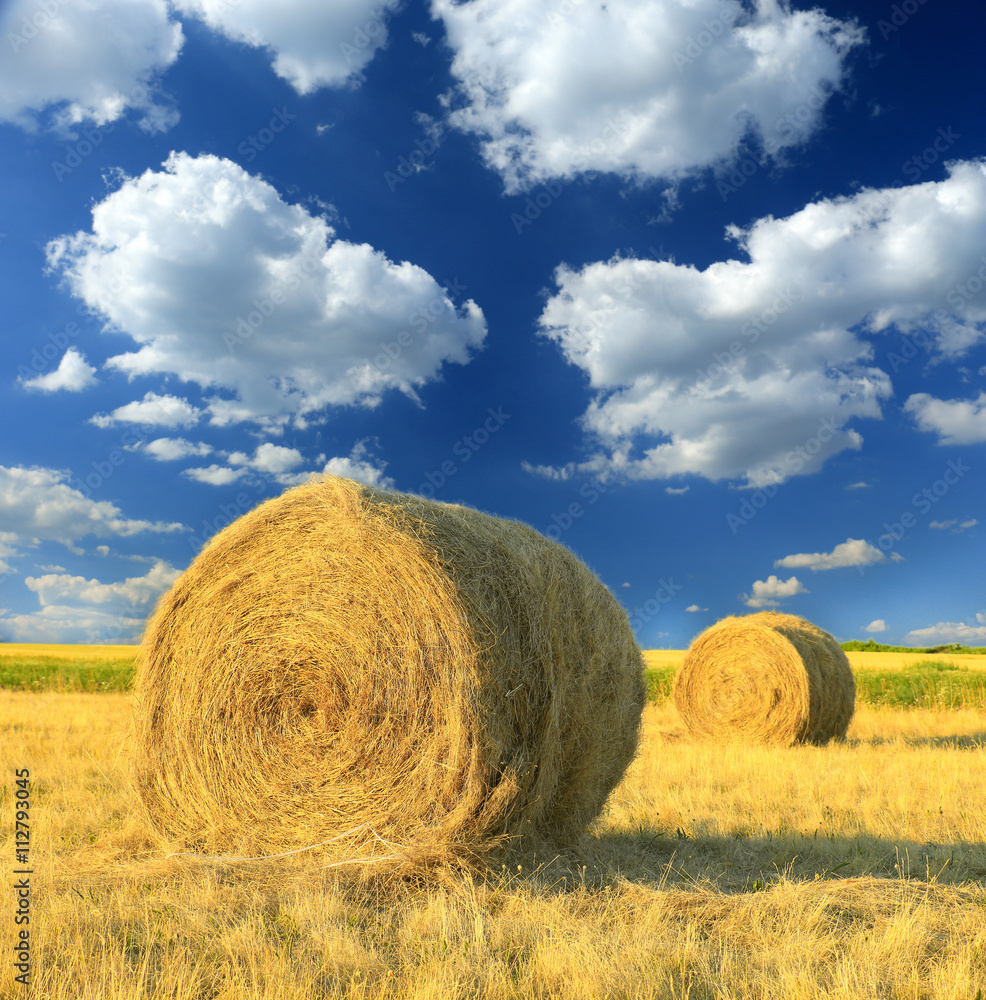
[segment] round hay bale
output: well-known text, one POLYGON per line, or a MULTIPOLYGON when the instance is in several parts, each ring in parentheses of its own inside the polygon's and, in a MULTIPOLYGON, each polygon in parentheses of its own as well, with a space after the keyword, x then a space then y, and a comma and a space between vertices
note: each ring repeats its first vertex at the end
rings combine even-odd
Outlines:
POLYGON ((133 776, 150 821, 171 838, 199 849, 265 853, 340 838, 324 850, 344 859, 437 861, 477 857, 499 842, 528 835, 568 843, 596 816, 636 752, 644 694, 642 657, 623 609, 591 571, 568 550, 523 524, 330 476, 287 491, 244 515, 212 539, 160 601, 145 630, 137 664, 133 776))
POLYGON ((696 637, 674 679, 672 699, 692 737, 786 746, 803 743, 823 744, 834 738, 843 739, 854 712, 855 681, 847 658, 834 637, 800 617, 773 612, 762 612, 754 615, 725 618, 696 637))

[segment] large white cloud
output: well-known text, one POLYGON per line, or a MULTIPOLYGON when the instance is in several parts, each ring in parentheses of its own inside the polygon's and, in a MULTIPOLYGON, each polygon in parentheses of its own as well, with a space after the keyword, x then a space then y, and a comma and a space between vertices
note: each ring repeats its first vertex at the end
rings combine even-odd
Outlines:
POLYGON ((149 608, 159 595, 177 579, 181 572, 166 562, 157 560, 144 575, 109 584, 66 573, 49 573, 39 577, 26 577, 24 582, 28 588, 37 594, 41 606, 73 604, 98 605, 115 604, 149 608))
POLYGON ((106 362, 132 377, 171 374, 215 393, 206 400, 213 425, 250 421, 276 429, 292 418, 303 427, 306 416, 331 405, 358 403, 373 406, 392 387, 414 397, 416 388, 437 377, 445 362, 466 363, 485 338, 486 325, 480 308, 471 300, 458 307, 434 277, 410 262, 394 263, 372 246, 336 239, 332 226, 323 218, 282 200, 274 188, 230 161, 213 156, 172 153, 162 170, 129 180, 94 207, 92 231, 59 238, 47 246, 49 265, 63 274, 72 291, 105 317, 109 326, 130 335, 141 347, 106 362))
POLYGON ((216 30, 236 41, 267 49, 271 53, 273 70, 303 95, 323 86, 341 84, 364 68, 387 38, 387 26, 400 0, 280 0, 276 3, 258 0, 173 0, 174 6, 184 14, 197 16, 216 30))
POLYGON ((27 577, 24 582, 37 596, 40 606, 38 611, 26 613, 0 612, 0 636, 4 641, 109 644, 137 642, 144 623, 156 600, 180 576, 180 571, 164 561, 155 560, 145 575, 110 583, 64 573, 49 573, 39 577, 27 577))
POLYGON ((9 642, 75 644, 132 644, 138 641, 147 616, 121 613, 87 606, 49 605, 35 612, 23 613, 0 612, 0 641, 9 642))
POLYGON ((61 129, 88 123, 101 126, 114 122, 131 107, 141 113, 140 126, 148 132, 164 131, 177 121, 177 113, 156 89, 156 78, 176 60, 184 40, 180 24, 170 21, 166 0, 65 0, 50 3, 18 2, 4 15, 4 55, 0 62, 0 119, 34 130, 40 123, 49 124, 44 112, 52 110, 51 124, 61 129))
MULTIPOLYGON (((616 258, 575 269, 562 265, 554 273, 559 290, 548 300, 539 322, 544 334, 559 343, 566 359, 586 371, 594 397, 581 422, 601 448, 585 463, 540 472, 565 476, 576 470, 654 479, 692 472, 713 480, 744 477, 749 485, 762 485, 818 470, 827 458, 843 449, 860 447, 863 438, 849 423, 860 417, 879 418, 882 401, 891 395, 890 375, 873 365, 872 335, 892 330, 908 335, 913 358, 920 337, 942 358, 958 358, 986 338, 986 297, 958 295, 986 252, 986 163, 952 163, 946 180, 820 200, 785 218, 763 217, 745 230, 729 229, 745 259, 720 260, 703 270, 662 260, 616 258)), ((930 409, 923 399, 909 405, 919 418, 971 439, 981 424, 978 411, 930 409)))
POLYGON ((0 467, 0 521, 6 529, 4 536, 10 542, 15 536, 22 545, 31 545, 41 541, 53 541, 74 548, 79 540, 92 536, 102 538, 129 536, 144 532, 165 533, 182 530, 182 524, 149 521, 124 517, 118 507, 108 501, 93 500, 83 492, 86 485, 80 482, 73 486, 73 478, 66 471, 37 467, 0 467))
POLYGON ((784 0, 756 0, 752 7, 737 0, 530 0, 432 0, 432 12, 443 20, 454 58, 451 70, 458 81, 457 93, 449 96, 451 124, 480 136, 485 163, 500 173, 510 193, 553 177, 567 178, 585 171, 605 171, 638 178, 675 178, 732 157, 743 138, 756 134, 771 157, 804 142, 823 120, 821 111, 832 89, 843 83, 847 53, 865 38, 859 26, 831 18, 818 9, 792 12, 784 0))

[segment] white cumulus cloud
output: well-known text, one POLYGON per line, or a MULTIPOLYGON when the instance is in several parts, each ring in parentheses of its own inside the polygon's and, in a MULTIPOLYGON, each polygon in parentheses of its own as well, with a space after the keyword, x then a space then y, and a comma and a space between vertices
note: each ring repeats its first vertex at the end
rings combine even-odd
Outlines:
POLYGON ((929 528, 941 530, 948 530, 952 533, 960 533, 978 524, 978 519, 972 518, 962 522, 958 522, 955 518, 943 521, 933 520, 929 523, 929 528))
POLYGON ((188 478, 211 485, 218 486, 227 485, 244 477, 248 473, 246 468, 236 469, 214 463, 207 467, 199 467, 183 469, 181 474, 188 478))
POLYGON ((304 459, 301 453, 297 449, 280 446, 266 441, 257 447, 253 456, 249 457, 243 453, 235 453, 230 455, 228 459, 231 464, 238 465, 247 465, 260 471, 276 475, 282 473, 287 472, 303 463, 304 459))
POLYGON ((176 438, 158 438, 146 444, 143 450, 157 461, 173 461, 192 456, 201 457, 212 453, 212 448, 204 443, 196 443, 180 437, 176 438))
POLYGON ((930 646, 957 643, 973 646, 981 646, 986 645, 986 625, 973 626, 959 622, 939 622, 934 625, 919 629, 911 630, 904 638, 904 644, 914 646, 930 646))
POLYGON ((147 615, 160 595, 170 587, 181 573, 167 562, 155 559, 145 575, 109 583, 66 573, 48 573, 39 577, 27 577, 24 584, 37 595, 40 607, 38 611, 23 613, 0 612, 0 638, 4 641, 109 644, 138 642, 147 615))
POLYGON ((795 568, 807 567, 814 571, 873 564, 887 561, 884 553, 874 546, 862 539, 849 539, 843 543, 837 544, 831 553, 801 553, 787 556, 774 561, 774 567, 795 568))
POLYGON ((276 5, 263 0, 173 0, 175 7, 184 14, 197 17, 232 40, 263 49, 272 57, 272 66, 276 74, 290 83, 299 94, 307 94, 321 87, 341 85, 360 73, 387 40, 387 27, 400 0, 337 0, 327 3, 320 0, 280 0, 276 5))
POLYGON ((5 15, 4 57, 0 60, 0 119, 33 131, 43 124, 65 131, 79 125, 100 125, 99 139, 130 108, 140 113, 139 126, 149 132, 165 131, 179 119, 175 110, 157 88, 157 78, 176 61, 184 40, 180 24, 170 20, 166 0, 65 0, 50 3, 16 2, 5 15))
MULTIPOLYGON (((310 415, 336 404, 376 405, 384 392, 394 388, 416 399, 416 389, 438 377, 444 363, 466 364, 485 339, 486 325, 481 309, 471 300, 456 306, 446 289, 423 269, 409 262, 394 263, 372 246, 339 240, 326 219, 283 201, 275 189, 230 161, 210 155, 171 154, 161 172, 150 171, 126 182, 94 207, 92 230, 53 240, 47 248, 49 266, 62 274, 72 292, 105 317, 107 327, 130 335, 139 349, 112 357, 106 364, 131 376, 170 375, 214 393, 205 399, 212 425, 251 421, 276 432, 292 419, 301 428, 310 415)), ((125 419, 125 409, 114 412, 110 419, 125 419)))
POLYGON ((74 604, 93 605, 113 604, 149 608, 161 593, 170 586, 181 572, 165 561, 157 560, 144 576, 128 578, 123 581, 108 584, 65 573, 51 573, 38 577, 27 577, 24 582, 28 588, 36 593, 41 606, 74 604))
POLYGON ((49 392, 61 390, 80 391, 95 384, 97 380, 94 377, 96 369, 88 364, 82 354, 76 348, 69 348, 63 356, 56 370, 25 380, 19 380, 24 388, 49 392))
MULTIPOLYGON (((941 355, 952 359, 986 337, 986 299, 947 297, 986 252, 986 162, 953 162, 947 179, 817 201, 785 218, 762 217, 744 230, 729 229, 743 258, 716 262, 703 269, 664 260, 623 258, 555 269, 556 290, 539 318, 542 334, 557 342, 566 360, 586 371, 593 397, 581 423, 596 451, 586 460, 565 470, 648 480, 692 472, 712 480, 744 477, 748 486, 761 486, 819 470, 829 456, 862 446, 862 434, 851 424, 862 418, 877 418, 892 389, 888 374, 873 364, 872 337, 893 327, 904 332, 925 330, 941 355), (956 323, 972 333, 959 345, 953 335, 956 323)), ((948 440, 981 440, 983 409, 949 408, 948 440)), ((945 424, 926 406, 918 408, 926 421, 945 424)))
POLYGON ((769 608, 778 606, 779 601, 774 598, 784 598, 810 592, 793 576, 786 581, 781 580, 775 575, 769 575, 766 581, 755 580, 752 586, 752 595, 740 595, 746 605, 753 608, 769 608))
POLYGON ((110 502, 90 499, 79 489, 72 485, 74 481, 67 471, 38 467, 0 467, 0 522, 8 529, 5 538, 12 534, 21 545, 33 545, 38 540, 54 541, 72 548, 76 542, 89 536, 103 538, 131 536, 142 532, 167 533, 182 530, 181 523, 154 522, 123 517, 120 509, 110 502))
POLYGON ((921 430, 939 434, 939 443, 943 445, 974 444, 986 442, 986 391, 973 400, 940 400, 924 392, 911 395, 905 404, 905 411, 912 415, 921 430))
POLYGON ((144 394, 143 399, 120 406, 110 414, 96 414, 90 421, 100 427, 104 428, 116 423, 137 423, 147 425, 170 427, 189 427, 197 423, 203 413, 185 399, 166 394, 162 395, 150 391, 144 394))
POLYGON ((356 443, 349 456, 332 458, 324 465, 323 473, 340 476, 353 479, 372 487, 392 489, 396 486, 394 480, 384 474, 387 463, 372 459, 365 440, 356 443))
POLYGON ((881 633, 887 630, 887 625, 885 620, 881 619, 876 619, 866 626, 864 630, 870 633, 881 633))
POLYGON ((453 126, 481 137, 483 160, 501 175, 509 193, 552 178, 566 178, 589 171, 611 172, 627 177, 672 179, 731 158, 744 138, 755 138, 773 158, 802 143, 820 126, 827 97, 844 82, 847 54, 864 40, 864 32, 854 23, 835 20, 819 9, 798 12, 775 0, 612 0, 605 3, 549 0, 432 0, 432 15, 442 19, 454 56, 452 71, 458 86, 446 97, 453 126))

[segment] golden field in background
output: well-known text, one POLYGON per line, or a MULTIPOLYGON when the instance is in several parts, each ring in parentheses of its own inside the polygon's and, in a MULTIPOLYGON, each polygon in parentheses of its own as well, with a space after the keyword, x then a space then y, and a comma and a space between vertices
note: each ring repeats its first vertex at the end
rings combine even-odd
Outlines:
MULTIPOLYGON (((848 651, 846 655, 854 669, 891 669, 929 660, 941 661, 980 670, 986 671, 986 656, 976 654, 848 651)), ((0 657, 34 657, 55 656, 69 658, 100 658, 115 659, 136 655, 139 645, 73 645, 10 643, 0 643, 0 657)), ((678 667, 688 650, 648 650, 643 653, 646 667, 678 667)))
POLYGON ((135 655, 139 647, 135 645, 95 645, 0 643, 0 657, 54 657, 95 659, 99 658, 114 659, 135 655))
MULTIPOLYGON (((945 653, 847 651, 846 655, 853 670, 891 670, 906 667, 917 663, 929 661, 948 663, 974 670, 986 671, 986 655, 945 653)), ((688 650, 650 650, 643 653, 645 664, 648 668, 671 667, 678 668, 685 656, 688 650)))
MULTIPOLYGON (((322 868, 316 851, 262 862, 223 862, 166 856, 175 849, 142 826, 128 778, 127 733, 132 697, 127 693, 71 694, 0 691, 0 754, 4 775, 3 852, 12 859, 11 791, 14 768, 31 768, 34 995, 59 1000, 96 997, 192 1000, 356 998, 496 1000, 630 998, 724 998, 972 1000, 986 985, 986 712, 973 710, 891 710, 860 706, 844 744, 786 749, 692 744, 673 735, 677 719, 669 705, 647 705, 640 751, 579 855, 523 860, 489 879, 452 879, 436 885, 362 883, 338 869, 322 868)), ((0 950, 12 954, 13 920, 0 920, 0 950)), ((0 968, 0 997, 14 996, 10 961, 0 968)))

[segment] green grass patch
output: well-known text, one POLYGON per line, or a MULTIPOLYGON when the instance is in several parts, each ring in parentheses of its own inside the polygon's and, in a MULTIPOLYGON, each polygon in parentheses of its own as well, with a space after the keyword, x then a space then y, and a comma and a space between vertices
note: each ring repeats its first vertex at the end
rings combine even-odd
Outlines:
MULTIPOLYGON (((924 660, 892 671, 870 670, 858 670, 854 672, 857 690, 857 701, 871 705, 906 708, 979 708, 986 705, 986 673, 942 661, 924 660)), ((672 667, 646 668, 644 672, 648 702, 661 703, 669 699, 676 668, 672 667)))
POLYGON ((21 656, 0 657, 0 688, 25 691, 97 692, 104 691, 127 691, 132 687, 135 664, 134 656, 122 657, 118 659, 96 658, 91 659, 48 656, 25 657, 21 656))
POLYGON ((967 667, 940 661, 924 660, 892 671, 870 670, 856 670, 857 700, 870 704, 908 708, 923 707, 939 708, 980 707, 986 704, 986 676, 980 671, 972 671, 967 667))
POLYGON ((970 647, 957 643, 942 645, 934 647, 911 647, 895 646, 877 643, 870 639, 866 641, 854 640, 842 643, 841 648, 845 651, 884 652, 891 652, 921 654, 931 654, 950 653, 966 655, 975 654, 986 654, 986 647, 970 647))
MULTIPOLYGON (((924 660, 892 671, 863 669, 855 671, 858 701, 874 705, 908 708, 923 707, 946 708, 970 707, 979 708, 986 704, 986 673, 942 661, 924 660)), ((134 656, 109 659, 78 659, 40 656, 36 657, 0 657, 0 688, 25 691, 64 691, 73 692, 128 691, 132 687, 135 664, 134 656)), ((645 668, 644 674, 648 701, 659 704, 669 699, 676 666, 645 668)))
POLYGON ((666 701, 670 696, 672 683, 677 668, 673 666, 666 667, 645 668, 644 673, 648 701, 658 703, 666 701))

